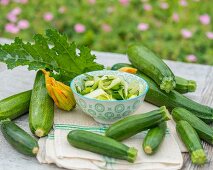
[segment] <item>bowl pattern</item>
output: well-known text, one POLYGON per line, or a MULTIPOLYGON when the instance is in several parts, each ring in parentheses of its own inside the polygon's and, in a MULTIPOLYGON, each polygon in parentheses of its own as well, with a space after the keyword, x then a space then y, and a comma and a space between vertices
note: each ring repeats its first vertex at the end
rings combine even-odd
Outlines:
POLYGON ((127 82, 134 81, 132 80, 137 81, 143 85, 144 89, 144 93, 134 98, 126 100, 100 100, 88 98, 77 93, 76 88, 75 90, 75 85, 82 86, 83 79, 85 78, 85 75, 81 75, 74 78, 71 84, 71 87, 73 91, 78 107, 79 107, 87 114, 93 117, 97 122, 105 124, 110 124, 129 115, 135 111, 141 104, 144 101, 145 95, 148 89, 148 86, 146 82, 142 79, 141 78, 131 74, 114 71, 105 70, 103 71, 93 71, 86 74, 98 76, 101 75, 115 75, 123 77, 127 82))

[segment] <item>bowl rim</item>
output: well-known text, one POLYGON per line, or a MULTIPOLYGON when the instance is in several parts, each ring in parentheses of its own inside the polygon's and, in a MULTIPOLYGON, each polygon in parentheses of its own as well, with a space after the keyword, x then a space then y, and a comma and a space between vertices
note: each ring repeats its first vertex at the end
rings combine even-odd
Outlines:
POLYGON ((125 102, 135 100, 141 98, 145 96, 149 89, 149 85, 148 85, 147 81, 140 77, 133 74, 128 73, 124 72, 122 72, 114 70, 99 70, 97 71, 93 71, 84 73, 77 76, 71 81, 70 86, 71 89, 73 93, 77 95, 82 98, 95 101, 100 102, 107 102, 111 103, 118 102, 125 102), (130 76, 136 77, 140 79, 144 82, 146 87, 145 88, 144 92, 139 95, 139 96, 132 98, 124 100, 100 100, 92 98, 87 97, 82 95, 78 93, 74 87, 74 83, 75 79, 77 79, 79 77, 83 76, 85 74, 89 74, 97 72, 102 72, 100 71, 105 71, 110 73, 111 72, 119 72, 121 74, 128 75, 132 75, 130 76))

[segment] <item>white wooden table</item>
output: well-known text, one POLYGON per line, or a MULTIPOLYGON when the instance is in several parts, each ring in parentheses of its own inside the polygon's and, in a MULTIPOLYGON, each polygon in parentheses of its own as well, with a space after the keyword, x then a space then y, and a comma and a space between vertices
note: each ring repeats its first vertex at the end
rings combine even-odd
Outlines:
MULTIPOLYGON (((210 106, 213 107, 213 67, 209 66, 194 64, 188 64, 179 62, 169 61, 165 61, 170 67, 176 75, 183 76, 183 77, 196 80, 198 84, 198 88, 195 93, 187 94, 188 97, 192 98, 197 101, 210 106)), ((61 169, 53 165, 39 164, 35 158, 28 157, 18 153, 13 149, 11 147, 4 139, 0 132, 0 170, 14 170, 12 169, 21 170, 25 169, 36 170, 54 170, 61 169)), ((203 142, 205 151, 206 151, 209 162, 203 167, 194 166, 191 162, 188 154, 183 154, 184 160, 184 164, 182 168, 183 170, 194 169, 203 169, 208 170, 213 169, 213 147, 203 142)), ((97 57, 97 62, 98 62, 107 66, 111 66, 113 64, 120 62, 129 62, 126 56, 121 54, 109 53, 97 52, 93 52, 97 57)), ((25 115, 20 118, 16 120, 16 123, 26 130, 29 131, 27 120, 29 116, 25 115)), ((0 43, 2 44, 12 42, 9 40, 0 38, 0 43)), ((0 72, 5 70, 6 66, 0 63, 0 72)), ((0 80, 1 82, 1 77, 0 80)))

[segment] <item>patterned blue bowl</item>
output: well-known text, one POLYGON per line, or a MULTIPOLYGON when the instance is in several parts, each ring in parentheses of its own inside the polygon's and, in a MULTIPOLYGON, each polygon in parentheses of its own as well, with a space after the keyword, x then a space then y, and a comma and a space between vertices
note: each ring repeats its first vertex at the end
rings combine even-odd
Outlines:
POLYGON ((125 100, 99 100, 86 97, 76 92, 76 85, 81 87, 82 85, 83 80, 86 76, 83 74, 78 76, 73 79, 70 85, 75 97, 78 107, 79 107, 87 114, 91 116, 98 122, 104 124, 110 124, 131 114, 143 103, 144 99, 149 87, 148 86, 147 82, 143 79, 135 75, 118 71, 104 70, 100 71, 96 71, 86 73, 93 76, 108 75, 114 75, 121 76, 125 81, 130 82, 134 80, 135 82, 135 80, 139 83, 141 83, 144 88, 144 91, 138 96, 137 97, 125 100))

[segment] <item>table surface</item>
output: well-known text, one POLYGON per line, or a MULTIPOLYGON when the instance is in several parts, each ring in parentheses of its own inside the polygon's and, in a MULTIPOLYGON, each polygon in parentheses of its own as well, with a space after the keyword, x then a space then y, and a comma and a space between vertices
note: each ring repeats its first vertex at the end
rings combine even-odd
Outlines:
MULTIPOLYGON (((169 61, 165 61, 170 67, 175 74, 190 79, 196 80, 198 84, 198 90, 194 93, 187 94, 188 97, 192 97, 196 101, 209 106, 213 107, 213 67, 204 65, 194 64, 188 64, 180 62, 169 61)), ((10 170, 14 169, 19 170, 25 169, 36 170, 56 170, 61 169, 54 165, 40 164, 38 162, 35 158, 28 157, 18 153, 11 148, 6 142, 3 138, 0 132, 0 170, 10 170)), ((206 170, 213 169, 213 147, 203 141, 203 145, 207 155, 208 159, 208 163, 201 167, 193 165, 190 160, 189 154, 183 154, 184 162, 182 170, 195 170, 201 169, 206 170)), ((112 53, 98 52, 93 52, 97 57, 97 62, 98 62, 107 66, 111 66, 113 64, 120 62, 128 62, 126 55, 112 53)), ((25 115, 20 118, 16 120, 16 123, 29 132, 27 120, 27 115, 25 115)), ((11 42, 11 40, 0 38, 0 44, 9 43, 11 42)), ((0 72, 6 70, 6 66, 0 63, 0 72)))

